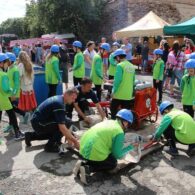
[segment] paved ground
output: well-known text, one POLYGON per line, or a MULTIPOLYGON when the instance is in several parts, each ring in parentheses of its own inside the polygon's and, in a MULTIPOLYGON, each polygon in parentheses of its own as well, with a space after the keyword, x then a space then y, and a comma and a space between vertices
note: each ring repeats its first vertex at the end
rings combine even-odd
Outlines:
MULTIPOLYGON (((179 195, 188 194, 195 194, 195 157, 189 159, 185 152, 188 146, 177 145, 180 149, 180 156, 173 158, 162 151, 158 151, 146 157, 138 164, 129 166, 115 175, 99 174, 93 175, 90 186, 85 187, 73 176, 72 171, 74 165, 78 158, 77 156, 67 151, 66 155, 62 157, 58 156, 58 154, 50 154, 43 151, 44 142, 34 142, 32 148, 26 150, 24 142, 17 142, 13 141, 11 135, 5 134, 4 135, 1 130, 0 137, 3 137, 3 142, 0 146, 0 192, 5 195, 28 195, 65 194, 69 195, 76 194, 100 195, 101 194, 109 195, 140 194, 148 195, 157 194, 166 194, 164 195, 175 194, 179 195)), ((141 134, 147 134, 152 132, 157 124, 152 124, 145 122, 141 127, 141 134)), ((163 99, 173 100, 177 108, 181 108, 181 104, 179 102, 179 92, 177 96, 177 100, 170 98, 165 92, 163 99)), ((30 125, 20 125, 22 130, 29 130, 31 129, 30 125)), ((151 76, 137 76, 144 80, 151 80, 151 76)), ((2 126, 6 125, 7 117, 4 115, 2 126)))

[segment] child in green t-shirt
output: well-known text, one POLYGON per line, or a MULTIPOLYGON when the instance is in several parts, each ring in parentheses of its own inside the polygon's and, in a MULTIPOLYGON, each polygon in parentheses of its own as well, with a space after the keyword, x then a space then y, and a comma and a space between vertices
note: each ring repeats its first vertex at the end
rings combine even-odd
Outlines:
POLYGON ((163 50, 159 49, 155 49, 153 53, 155 56, 155 58, 153 66, 153 84, 154 88, 158 89, 159 95, 158 103, 159 105, 162 101, 162 94, 163 80, 164 66, 164 62, 161 58, 163 54, 163 50))
POLYGON ((195 59, 190 59, 185 63, 185 67, 188 71, 188 73, 183 76, 182 79, 181 84, 182 98, 183 110, 194 118, 195 102, 195 59))

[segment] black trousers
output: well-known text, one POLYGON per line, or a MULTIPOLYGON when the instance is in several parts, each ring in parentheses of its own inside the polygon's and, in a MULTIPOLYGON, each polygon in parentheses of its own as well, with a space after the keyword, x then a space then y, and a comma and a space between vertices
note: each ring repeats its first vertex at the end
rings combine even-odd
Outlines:
MULTIPOLYGON (((45 126, 40 125, 36 120, 31 120, 31 124, 34 130, 34 132, 27 132, 31 134, 31 140, 48 140, 48 145, 53 145, 55 143, 61 143, 61 139, 63 135, 59 129, 58 124, 54 123, 51 123, 45 126)), ((68 128, 72 125, 72 121, 71 120, 67 118, 66 121, 66 127, 68 128)))
POLYGON ((81 82, 82 78, 77 78, 73 76, 73 80, 74 86, 78 86, 76 85, 81 84, 81 82))
POLYGON ((160 82, 158 83, 157 84, 155 79, 153 79, 153 84, 154 88, 158 90, 159 94, 159 100, 157 101, 161 102, 162 100, 162 87, 163 89, 162 81, 158 81, 160 82))
POLYGON ((165 131, 163 132, 165 133, 163 133, 168 142, 171 147, 176 148, 176 142, 179 142, 176 137, 175 134, 175 130, 170 124, 165 131))
POLYGON ((132 106, 134 102, 133 100, 126 100, 112 99, 110 109, 111 113, 111 117, 112 119, 116 119, 116 115, 119 110, 124 108, 126 109, 130 109, 132 106))
MULTIPOLYGON (((83 100, 85 101, 78 102, 78 105, 82 112, 84 113, 85 111, 89 111, 89 102, 87 100, 83 100)), ((72 113, 74 108, 73 104, 69 105, 66 105, 66 116, 71 119, 72 119, 72 113)), ((79 119, 82 119, 80 117, 79 115, 79 119)))
POLYGON ((95 172, 99 172, 108 171, 114 169, 117 165, 117 161, 111 154, 103 161, 96 161, 86 160, 82 162, 82 165, 87 165, 89 166, 89 170, 91 173, 95 172))
MULTIPOLYGON (((109 75, 109 80, 113 80, 114 78, 114 76, 109 75)), ((112 87, 111 86, 109 90, 108 91, 110 95, 112 92, 112 87)))
MULTIPOLYGON (((6 112, 8 116, 9 120, 9 125, 12 125, 14 129, 14 131, 16 134, 19 130, 19 128, 17 120, 16 115, 13 108, 9 110, 6 110, 6 112)), ((2 111, 0 111, 0 120, 1 122, 2 115, 2 111)))
POLYGON ((194 148, 195 147, 195 143, 193 144, 189 144, 183 143, 178 140, 175 135, 175 130, 170 124, 165 131, 163 132, 165 133, 163 133, 169 144, 172 148, 176 148, 176 142, 186 145, 189 145, 189 148, 193 147, 191 148, 194 148))
POLYGON ((183 105, 183 108, 184 112, 188 113, 193 119, 194 117, 194 111, 192 106, 190 105, 183 105))
POLYGON ((99 101, 100 103, 101 101, 101 93, 102 89, 101 91, 101 85, 95 85, 95 89, 97 97, 99 101))
POLYGON ((19 109, 18 106, 18 101, 14 100, 15 101, 11 101, 11 98, 10 101, 13 107, 15 113, 17 113, 21 115, 21 116, 25 116, 25 112, 19 109))
POLYGON ((57 84, 48 84, 49 89, 48 98, 56 95, 57 94, 56 90, 57 92, 57 84))

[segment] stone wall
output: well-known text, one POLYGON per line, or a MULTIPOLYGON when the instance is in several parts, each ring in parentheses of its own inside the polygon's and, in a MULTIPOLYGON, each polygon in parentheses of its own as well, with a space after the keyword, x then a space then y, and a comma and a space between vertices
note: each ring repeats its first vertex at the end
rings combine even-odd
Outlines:
POLYGON ((102 32, 101 34, 110 38, 111 38, 112 32, 113 32, 120 29, 132 24, 138 20, 150 11, 152 11, 169 23, 174 24, 188 19, 195 15, 195 0, 162 0, 164 1, 156 0, 157 1, 149 0, 111 0, 108 4, 105 10, 104 17, 104 21, 103 19, 101 30, 102 28, 102 32))

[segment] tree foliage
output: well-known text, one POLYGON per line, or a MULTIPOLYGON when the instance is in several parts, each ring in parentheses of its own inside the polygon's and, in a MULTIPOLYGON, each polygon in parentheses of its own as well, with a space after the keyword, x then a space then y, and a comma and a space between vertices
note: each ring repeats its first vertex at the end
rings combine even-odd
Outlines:
POLYGON ((20 35, 21 37, 25 37, 26 34, 25 29, 25 25, 24 18, 10 18, 3 22, 2 23, 0 27, 0 33, 6 33, 20 35))
POLYGON ((87 39, 96 37, 100 29, 100 23, 104 12, 104 8, 107 1, 105 0, 36 0, 32 0, 26 4, 26 14, 24 18, 9 19, 4 22, 0 25, 0 32, 7 33, 14 33, 21 37, 36 37, 42 35, 40 34, 55 32, 62 33, 73 32, 78 38, 83 39, 87 39))

